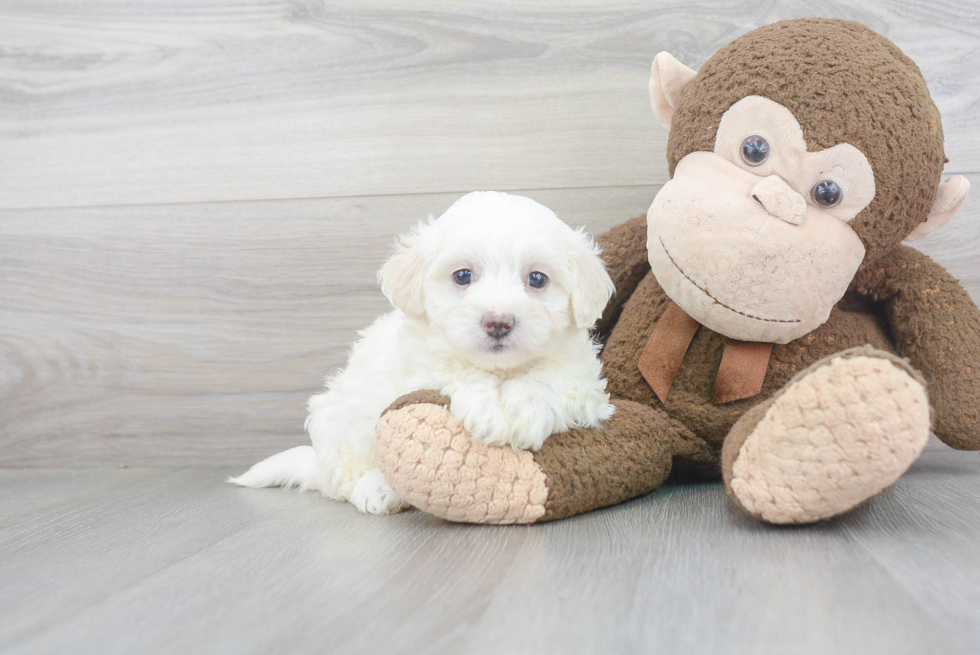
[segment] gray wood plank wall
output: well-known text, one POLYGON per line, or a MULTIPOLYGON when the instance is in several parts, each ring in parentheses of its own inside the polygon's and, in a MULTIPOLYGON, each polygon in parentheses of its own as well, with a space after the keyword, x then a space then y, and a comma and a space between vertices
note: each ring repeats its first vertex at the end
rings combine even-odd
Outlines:
POLYGON ((127 464, 245 463, 301 440, 305 399, 342 360, 355 332, 387 307, 373 280, 393 236, 428 214, 438 214, 464 191, 491 188, 522 192, 554 208, 569 222, 597 232, 644 211, 666 178, 665 135, 650 112, 646 88, 650 62, 658 50, 669 50, 695 69, 721 46, 754 27, 784 18, 819 14, 859 20, 892 39, 920 65, 943 116, 950 173, 967 174, 977 191, 956 221, 917 245, 949 268, 980 300, 980 13, 976 4, 888 0, 848 3, 627 1, 509 2, 281 2, 269 0, 92 1, 0 0, 0 466, 127 464))

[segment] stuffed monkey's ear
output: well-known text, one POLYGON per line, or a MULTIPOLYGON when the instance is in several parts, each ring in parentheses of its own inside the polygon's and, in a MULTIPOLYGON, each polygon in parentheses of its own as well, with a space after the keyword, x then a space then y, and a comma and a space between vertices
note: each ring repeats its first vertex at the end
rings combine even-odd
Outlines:
POLYGON ((954 217, 962 206, 970 190, 970 183, 964 176, 956 175, 940 184, 933 204, 927 219, 921 223, 906 237, 905 241, 913 241, 921 238, 947 223, 950 219, 954 217))
POLYGON ((431 227, 421 223, 414 231, 397 239, 395 251, 378 272, 378 277, 382 291, 392 304, 411 318, 421 319, 425 317, 423 294, 423 285, 427 267, 421 244, 424 233, 431 227))
POLYGON ((683 90, 696 76, 696 72, 680 62, 669 53, 664 51, 657 54, 653 62, 649 86, 652 108, 660 124, 669 131, 673 114, 683 90))
POLYGON ((577 328, 591 328, 602 315, 608 302, 615 290, 614 284, 606 269, 605 265, 600 258, 600 247, 580 228, 574 232, 573 240, 569 248, 570 266, 573 276, 570 292, 570 300, 573 317, 577 328))

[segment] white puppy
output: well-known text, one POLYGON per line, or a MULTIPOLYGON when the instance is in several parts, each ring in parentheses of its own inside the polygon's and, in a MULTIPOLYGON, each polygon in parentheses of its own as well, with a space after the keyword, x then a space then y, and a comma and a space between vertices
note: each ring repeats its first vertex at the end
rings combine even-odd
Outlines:
POLYGON ((359 511, 381 514, 397 512, 407 505, 387 484, 375 461, 375 428, 382 411, 398 397, 418 389, 437 390, 451 399, 450 412, 475 438, 492 445, 538 450, 549 435, 572 427, 595 426, 613 414, 590 329, 601 314, 614 289, 593 241, 582 231, 572 230, 547 208, 527 198, 498 192, 475 192, 462 197, 438 219, 419 224, 411 234, 399 238, 396 251, 378 273, 383 291, 397 309, 377 319, 354 345, 346 368, 326 381, 326 391, 310 398, 306 424, 313 446, 296 447, 262 461, 231 482, 250 487, 289 486, 318 490, 332 498, 350 501, 359 511))

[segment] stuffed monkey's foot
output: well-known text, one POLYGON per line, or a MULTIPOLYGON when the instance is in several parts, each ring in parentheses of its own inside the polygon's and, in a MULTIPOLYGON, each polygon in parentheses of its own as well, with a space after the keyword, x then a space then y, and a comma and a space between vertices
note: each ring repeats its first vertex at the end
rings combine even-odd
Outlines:
POLYGON ((883 352, 868 347, 852 349, 822 360, 796 376, 779 394, 745 414, 729 433, 723 448, 723 472, 729 495, 752 517, 772 523, 809 523, 839 515, 875 497, 896 481, 918 457, 927 442, 930 425, 930 409, 922 378, 904 361, 883 352))
POLYGON ((577 429, 550 436, 539 452, 516 451, 509 447, 489 446, 473 441, 463 427, 448 413, 448 400, 432 392, 416 392, 401 398, 383 414, 377 428, 376 459, 389 484, 408 502, 422 510, 448 520, 475 523, 530 523, 561 518, 623 501, 648 492, 660 485, 670 472, 673 456, 711 457, 706 445, 660 411, 625 401, 616 401, 617 411, 601 428, 577 429))
POLYGON ((448 400, 435 393, 417 392, 400 399, 381 416, 376 433, 376 458, 388 482, 408 502, 422 510, 451 521, 475 523, 531 523, 543 518, 548 494, 545 475, 535 463, 531 452, 487 445, 473 440, 465 428, 448 413, 448 400))

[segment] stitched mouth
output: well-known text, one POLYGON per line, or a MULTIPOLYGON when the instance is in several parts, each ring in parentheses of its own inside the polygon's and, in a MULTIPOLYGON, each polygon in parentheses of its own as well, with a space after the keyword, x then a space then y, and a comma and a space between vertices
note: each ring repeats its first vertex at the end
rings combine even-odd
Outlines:
POLYGON ((698 283, 687 274, 679 265, 672 256, 666 246, 662 238, 663 237, 659 237, 662 248, 670 261, 681 274, 686 279, 715 303, 733 312, 746 317, 764 322, 783 323, 800 323, 800 319, 778 319, 768 318, 752 315, 734 308, 722 302, 709 293, 706 288, 698 283))

